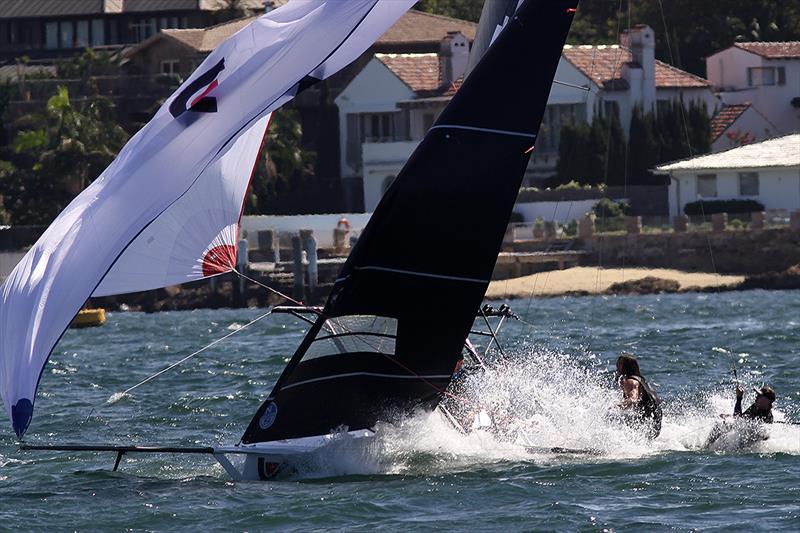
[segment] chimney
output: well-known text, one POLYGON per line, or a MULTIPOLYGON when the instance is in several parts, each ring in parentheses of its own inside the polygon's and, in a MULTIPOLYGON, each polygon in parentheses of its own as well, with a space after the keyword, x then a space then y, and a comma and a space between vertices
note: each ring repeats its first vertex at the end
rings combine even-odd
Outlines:
POLYGON ((441 81, 443 86, 449 86, 465 75, 469 58, 469 43, 466 37, 458 31, 448 32, 446 37, 441 41, 439 54, 440 64, 441 81))
POLYGON ((641 84, 636 88, 641 95, 641 103, 645 111, 652 109, 655 103, 656 97, 655 72, 655 59, 654 55, 655 45, 654 30, 645 24, 639 24, 628 30, 623 31, 620 37, 620 46, 629 49, 632 55, 632 64, 628 65, 629 69, 641 69, 640 81, 634 81, 638 76, 633 77, 629 82, 641 84))

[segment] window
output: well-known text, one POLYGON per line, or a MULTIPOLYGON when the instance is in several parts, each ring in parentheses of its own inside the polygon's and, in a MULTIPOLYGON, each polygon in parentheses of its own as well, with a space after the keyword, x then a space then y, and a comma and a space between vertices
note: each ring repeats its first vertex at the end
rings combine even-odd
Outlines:
POLYGON ((106 44, 105 39, 105 27, 103 19, 95 19, 91 21, 91 46, 101 46, 106 44))
POLYGON ((45 25, 45 48, 49 49, 53 49, 58 48, 58 22, 47 22, 45 25))
POLYGON ((328 319, 302 359, 306 360, 347 353, 363 352, 390 355, 394 355, 397 330, 397 319, 365 315, 357 315, 328 319))
POLYGON ((740 196, 759 196, 759 175, 755 172, 746 172, 744 173, 739 173, 739 192, 740 196))
POLYGON ((786 81, 785 71, 785 67, 752 67, 747 69, 748 79, 748 85, 753 86, 762 86, 785 85, 786 81))
POLYGON ((178 77, 180 73, 180 64, 179 60, 165 60, 161 62, 161 68, 160 70, 161 74, 171 76, 178 77))
POLYGON ((715 174, 702 174, 697 176, 697 195, 701 198, 713 198, 717 197, 717 178, 715 174))
POLYGON ((77 22, 77 30, 76 47, 85 48, 89 46, 89 20, 81 20, 77 22))
POLYGON ((433 125, 435 120, 435 115, 431 113, 425 113, 423 116, 423 134, 427 134, 433 125))
POLYGON ((362 142, 384 142, 394 140, 394 116, 398 113, 366 113, 361 115, 361 124, 362 142))
POLYGON ((542 122, 539 135, 536 141, 536 150, 538 154, 557 151, 562 126, 568 123, 582 123, 586 122, 586 105, 582 103, 580 104, 559 104, 547 105, 542 122))
POLYGON ((62 21, 59 25, 60 33, 60 37, 59 44, 60 48, 73 48, 74 38, 73 25, 71 21, 62 21))

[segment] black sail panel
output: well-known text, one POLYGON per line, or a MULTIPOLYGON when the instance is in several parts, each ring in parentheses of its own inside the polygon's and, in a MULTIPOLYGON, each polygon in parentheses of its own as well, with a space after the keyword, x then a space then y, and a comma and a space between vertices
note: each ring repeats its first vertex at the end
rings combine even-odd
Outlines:
POLYGON ((435 408, 462 357, 463 345, 486 291, 545 108, 554 75, 578 0, 526 0, 442 113, 382 199, 342 269, 324 309, 245 432, 242 442, 250 443, 325 434, 338 428, 363 429, 418 407, 435 408))

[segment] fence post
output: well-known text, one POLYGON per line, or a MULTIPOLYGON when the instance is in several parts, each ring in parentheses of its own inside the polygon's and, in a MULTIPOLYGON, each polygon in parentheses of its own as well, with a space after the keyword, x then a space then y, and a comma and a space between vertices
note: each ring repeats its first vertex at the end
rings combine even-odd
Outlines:
POLYGON ((594 221, 591 216, 586 215, 578 220, 578 234, 579 238, 584 239, 590 239, 593 237, 595 230, 595 226, 594 221))
POLYGON ((712 215, 712 231, 715 233, 719 233, 724 232, 727 225, 728 218, 726 213, 717 213, 712 215))
POLYGON ((790 228, 795 231, 800 231, 800 210, 796 210, 790 213, 790 228))
POLYGON ((294 235, 292 239, 293 265, 294 286, 293 293, 293 297, 298 300, 304 300, 305 284, 303 264, 303 253, 301 239, 299 235, 294 235))
POLYGON ((674 232, 679 233, 683 233, 688 231, 689 216, 685 215, 678 215, 673 218, 673 228, 674 232))
POLYGON ((313 300, 316 296, 316 291, 318 283, 318 263, 317 244, 312 230, 300 230, 300 236, 302 240, 302 244, 303 248, 306 253, 308 280, 308 293, 309 299, 313 300))
POLYGON ((269 229, 258 232, 258 242, 259 250, 266 252, 266 258, 268 262, 276 263, 280 262, 280 246, 278 234, 278 231, 274 229, 269 229))
POLYGON ((625 216, 625 222, 626 230, 628 234, 640 234, 642 229, 642 225, 641 216, 625 216))
POLYGON ((765 213, 762 211, 752 212, 751 215, 750 229, 756 231, 764 230, 765 213))

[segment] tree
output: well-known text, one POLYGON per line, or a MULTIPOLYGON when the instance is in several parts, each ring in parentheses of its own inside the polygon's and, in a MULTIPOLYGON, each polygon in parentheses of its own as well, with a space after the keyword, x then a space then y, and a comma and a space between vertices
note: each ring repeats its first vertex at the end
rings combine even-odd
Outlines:
POLYGON ((5 206, 15 224, 48 224, 66 205, 110 164, 127 139, 127 134, 115 123, 113 102, 105 98, 97 97, 89 99, 79 107, 72 104, 66 87, 59 87, 58 92, 49 99, 44 114, 29 117, 26 129, 18 133, 13 142, 13 150, 6 150, 9 160, 0 176, 0 184, 4 193, 5 206))
POLYGON ((416 9, 426 12, 448 16, 454 18, 475 22, 479 21, 484 1, 482 0, 421 0, 416 4, 416 9))
POLYGON ((641 106, 636 106, 633 111, 629 131, 628 156, 628 166, 629 184, 634 185, 648 185, 652 183, 652 176, 650 171, 659 161, 659 146, 654 129, 654 118, 652 112, 644 113, 641 106))
POLYGON ((251 186, 251 192, 246 205, 246 213, 251 214, 274 212, 283 194, 302 188, 313 172, 314 154, 302 148, 302 129, 297 111, 290 108, 283 108, 273 113, 265 143, 259 156, 251 186))

